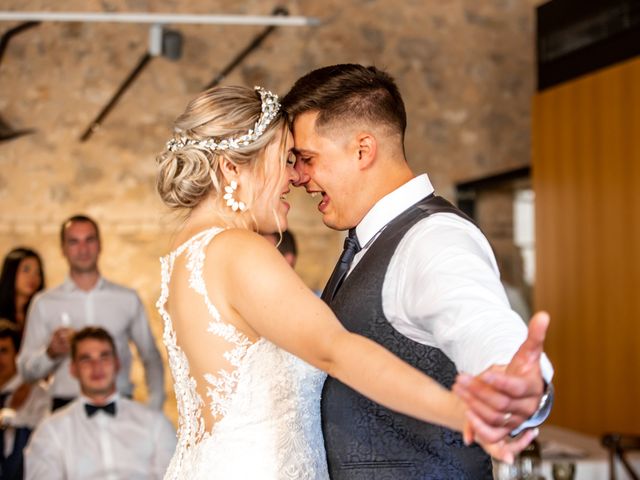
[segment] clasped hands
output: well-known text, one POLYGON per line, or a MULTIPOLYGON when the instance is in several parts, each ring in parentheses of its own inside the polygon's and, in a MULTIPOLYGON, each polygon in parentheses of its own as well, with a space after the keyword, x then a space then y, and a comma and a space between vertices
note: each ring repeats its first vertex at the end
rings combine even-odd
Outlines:
POLYGON ((544 389, 544 383, 541 372, 540 363, 549 317, 545 312, 540 312, 533 316, 529 324, 527 337, 508 365, 494 365, 478 375, 459 374, 452 389, 467 405, 466 419, 463 437, 466 444, 476 441, 492 456, 505 462, 512 463, 516 455, 528 445, 538 434, 537 428, 526 430, 515 438, 510 438, 509 434, 527 420, 538 410, 544 389))

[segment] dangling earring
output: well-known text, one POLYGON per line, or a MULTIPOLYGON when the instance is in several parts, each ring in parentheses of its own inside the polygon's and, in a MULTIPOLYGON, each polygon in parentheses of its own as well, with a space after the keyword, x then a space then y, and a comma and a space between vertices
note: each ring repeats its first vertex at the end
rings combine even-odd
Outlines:
POLYGON ((238 185, 236 181, 232 180, 229 185, 225 187, 225 194, 223 197, 226 201, 227 206, 228 206, 235 212, 239 210, 242 212, 246 210, 246 206, 244 202, 236 200, 233 195, 237 189, 238 185))

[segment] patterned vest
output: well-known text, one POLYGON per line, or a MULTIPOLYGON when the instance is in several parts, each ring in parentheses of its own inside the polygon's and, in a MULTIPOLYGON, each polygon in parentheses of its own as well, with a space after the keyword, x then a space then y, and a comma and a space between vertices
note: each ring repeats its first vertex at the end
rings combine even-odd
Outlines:
MULTIPOLYGON (((330 475, 333 480, 373 479, 378 480, 468 479, 472 480, 493 479, 490 459, 479 446, 465 447, 460 434, 443 427, 425 423, 390 410, 364 397, 339 381, 329 377, 324 384, 322 399, 322 421, 330 475)), ((431 195, 412 206, 388 224, 344 282, 329 306, 348 330, 372 339, 447 388, 451 388, 457 373, 455 365, 440 349, 417 343, 397 332, 384 316, 382 304, 382 286, 389 263, 399 243, 409 229, 419 221, 436 212, 449 212, 468 218, 443 198, 431 195)))

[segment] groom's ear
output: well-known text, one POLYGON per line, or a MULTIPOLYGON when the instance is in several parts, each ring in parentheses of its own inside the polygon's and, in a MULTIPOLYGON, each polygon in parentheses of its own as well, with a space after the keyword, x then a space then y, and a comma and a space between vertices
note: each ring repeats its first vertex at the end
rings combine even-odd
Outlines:
POLYGON ((358 134, 356 138, 358 151, 358 165, 361 170, 368 169, 373 164, 377 154, 377 141, 374 135, 369 132, 363 132, 358 134))

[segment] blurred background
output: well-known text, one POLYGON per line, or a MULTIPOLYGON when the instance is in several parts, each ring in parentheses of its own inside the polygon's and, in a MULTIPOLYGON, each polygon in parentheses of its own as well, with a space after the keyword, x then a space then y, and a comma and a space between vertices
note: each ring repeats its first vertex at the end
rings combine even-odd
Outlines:
MULTIPOLYGON (((169 24, 163 32, 164 54, 146 57, 150 47, 150 25, 130 23, 43 22, 29 26, 20 21, 0 21, 0 32, 23 28, 2 45, 0 69, 0 254, 19 244, 37 248, 45 261, 48 287, 61 283, 68 269, 60 253, 58 233, 62 219, 83 212, 97 219, 104 239, 100 267, 105 277, 136 289, 144 300, 157 340, 161 344, 162 324, 154 306, 159 294, 159 257, 165 254, 180 218, 168 213, 154 192, 155 158, 170 135, 172 122, 190 99, 217 78, 224 84, 260 85, 282 94, 305 72, 324 65, 349 62, 377 65, 396 77, 408 110, 407 156, 415 173, 427 172, 438 192, 474 216, 494 247, 513 306, 526 318, 531 310, 547 309, 553 318, 546 348, 556 370, 556 403, 549 423, 594 436, 615 430, 640 435, 640 294, 640 193, 640 51, 638 1, 424 0, 227 1, 209 0, 57 0, 1 0, 0 11, 113 12, 268 15, 281 6, 292 16, 315 17, 320 25, 276 27, 247 55, 238 57, 266 28, 262 26, 169 24), (88 129, 127 79, 131 81, 94 129, 88 129)), ((302 191, 291 192, 290 229, 296 233, 299 251, 296 269, 311 289, 321 290, 340 252, 343 234, 324 228, 314 202, 302 191)), ((166 412, 175 419, 175 405, 168 371, 166 412)), ((140 378, 137 398, 146 396, 140 378)))

